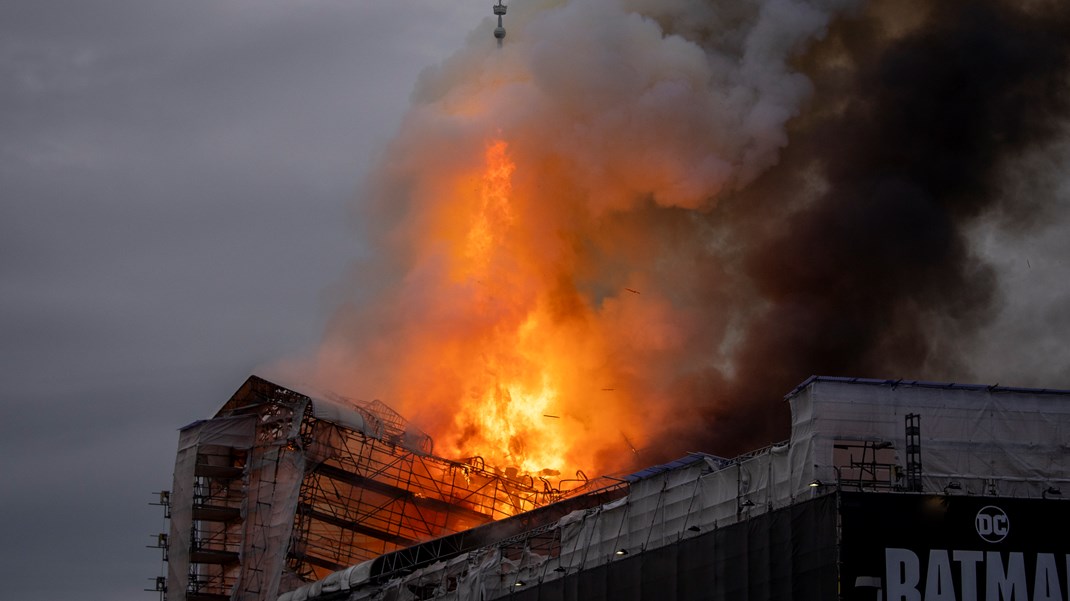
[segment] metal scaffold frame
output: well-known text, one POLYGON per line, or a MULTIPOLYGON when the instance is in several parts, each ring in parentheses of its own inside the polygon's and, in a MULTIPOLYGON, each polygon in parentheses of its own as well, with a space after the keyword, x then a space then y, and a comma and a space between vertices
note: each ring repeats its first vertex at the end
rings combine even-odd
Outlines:
POLYGON ((375 423, 378 436, 317 418, 307 410, 301 428, 301 443, 326 458, 308 468, 300 490, 293 546, 287 562, 290 569, 303 579, 316 579, 347 566, 434 538, 529 510, 561 498, 560 491, 544 485, 537 488, 532 478, 517 479, 483 469, 479 460, 466 463, 447 460, 422 452, 430 447, 430 438, 412 435, 399 416, 378 402, 359 407, 366 423, 375 423), (404 444, 407 439, 420 441, 417 451, 404 444))
POLYGON ((432 440, 381 402, 362 403, 336 397, 312 398, 252 375, 213 418, 183 428, 176 463, 169 566, 166 599, 170 601, 274 600, 279 591, 325 577, 335 570, 553 503, 569 495, 547 481, 487 468, 479 457, 457 462, 432 455, 432 440))
POLYGON ((207 445, 199 449, 193 489, 192 521, 189 550, 190 566, 187 599, 210 601, 232 589, 238 577, 237 566, 241 549, 241 532, 242 474, 246 454, 238 449, 207 445))

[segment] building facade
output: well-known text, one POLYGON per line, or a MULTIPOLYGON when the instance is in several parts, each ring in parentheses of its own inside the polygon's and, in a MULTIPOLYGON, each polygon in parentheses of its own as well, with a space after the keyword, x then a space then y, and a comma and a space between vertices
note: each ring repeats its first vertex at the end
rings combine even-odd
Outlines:
MULTIPOLYGON (((235 585, 220 594, 232 599, 268 599, 280 601, 443 600, 472 601, 513 598, 520 600, 876 600, 880 601, 1021 600, 1067 600, 1070 593, 1070 507, 1062 497, 1070 474, 1070 392, 915 382, 812 377, 785 397, 793 416, 790 440, 731 459, 700 453, 614 479, 593 480, 567 491, 532 498, 530 507, 467 529, 457 528, 338 567, 303 575, 291 569, 271 596, 257 597, 235 585)), ((299 509, 291 515, 288 560, 292 564, 304 514, 299 509)))

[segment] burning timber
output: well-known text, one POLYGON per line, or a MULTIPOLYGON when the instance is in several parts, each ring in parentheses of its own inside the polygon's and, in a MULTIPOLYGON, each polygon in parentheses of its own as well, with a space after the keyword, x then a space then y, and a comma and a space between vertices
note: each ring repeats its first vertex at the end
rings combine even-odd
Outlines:
POLYGON ((156 587, 170 600, 360 601, 449 600, 641 600, 744 599, 849 600, 1068 599, 1070 585, 1070 523, 1062 490, 1070 485, 1070 391, 819 377, 810 378, 786 396, 792 411, 791 439, 730 460, 698 452, 619 478, 592 480, 573 489, 497 474, 481 466, 434 457, 429 440, 381 404, 351 406, 308 397, 253 376, 213 419, 183 428, 170 499, 171 535, 163 538, 170 576, 156 587))

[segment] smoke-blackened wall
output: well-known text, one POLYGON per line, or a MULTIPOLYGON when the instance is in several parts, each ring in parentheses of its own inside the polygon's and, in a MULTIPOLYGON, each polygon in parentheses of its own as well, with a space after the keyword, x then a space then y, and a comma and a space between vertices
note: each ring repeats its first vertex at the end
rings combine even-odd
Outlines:
POLYGON ((1009 193, 1009 169, 1023 153, 1042 152, 1065 134, 1070 7, 1063 2, 872 2, 770 0, 746 3, 669 0, 520 1, 508 11, 506 44, 498 51, 486 26, 473 33, 466 47, 422 76, 401 130, 370 177, 357 209, 375 253, 354 270, 348 297, 306 373, 334 390, 389 402, 434 435, 441 453, 471 453, 481 439, 479 414, 493 414, 507 436, 501 461, 520 463, 529 448, 553 439, 570 466, 601 470, 619 467, 630 449, 645 448, 644 462, 698 448, 728 454, 786 437, 788 417, 781 395, 810 374, 947 379, 974 379, 968 343, 1000 310, 1000 274, 976 254, 970 235, 982 222, 1024 235, 1052 203, 1043 184, 1030 197, 1009 193), (514 412, 519 405, 538 406, 531 416, 514 412))

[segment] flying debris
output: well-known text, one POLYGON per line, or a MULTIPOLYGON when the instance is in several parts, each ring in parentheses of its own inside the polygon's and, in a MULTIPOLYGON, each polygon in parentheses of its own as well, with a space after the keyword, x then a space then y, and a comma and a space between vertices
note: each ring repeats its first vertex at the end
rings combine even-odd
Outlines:
POLYGON ((494 31, 494 36, 497 40, 497 44, 499 48, 502 46, 502 41, 506 34, 506 31, 504 27, 502 17, 506 14, 507 6, 503 5, 501 0, 499 0, 497 5, 493 5, 493 12, 498 18, 498 24, 494 31))

